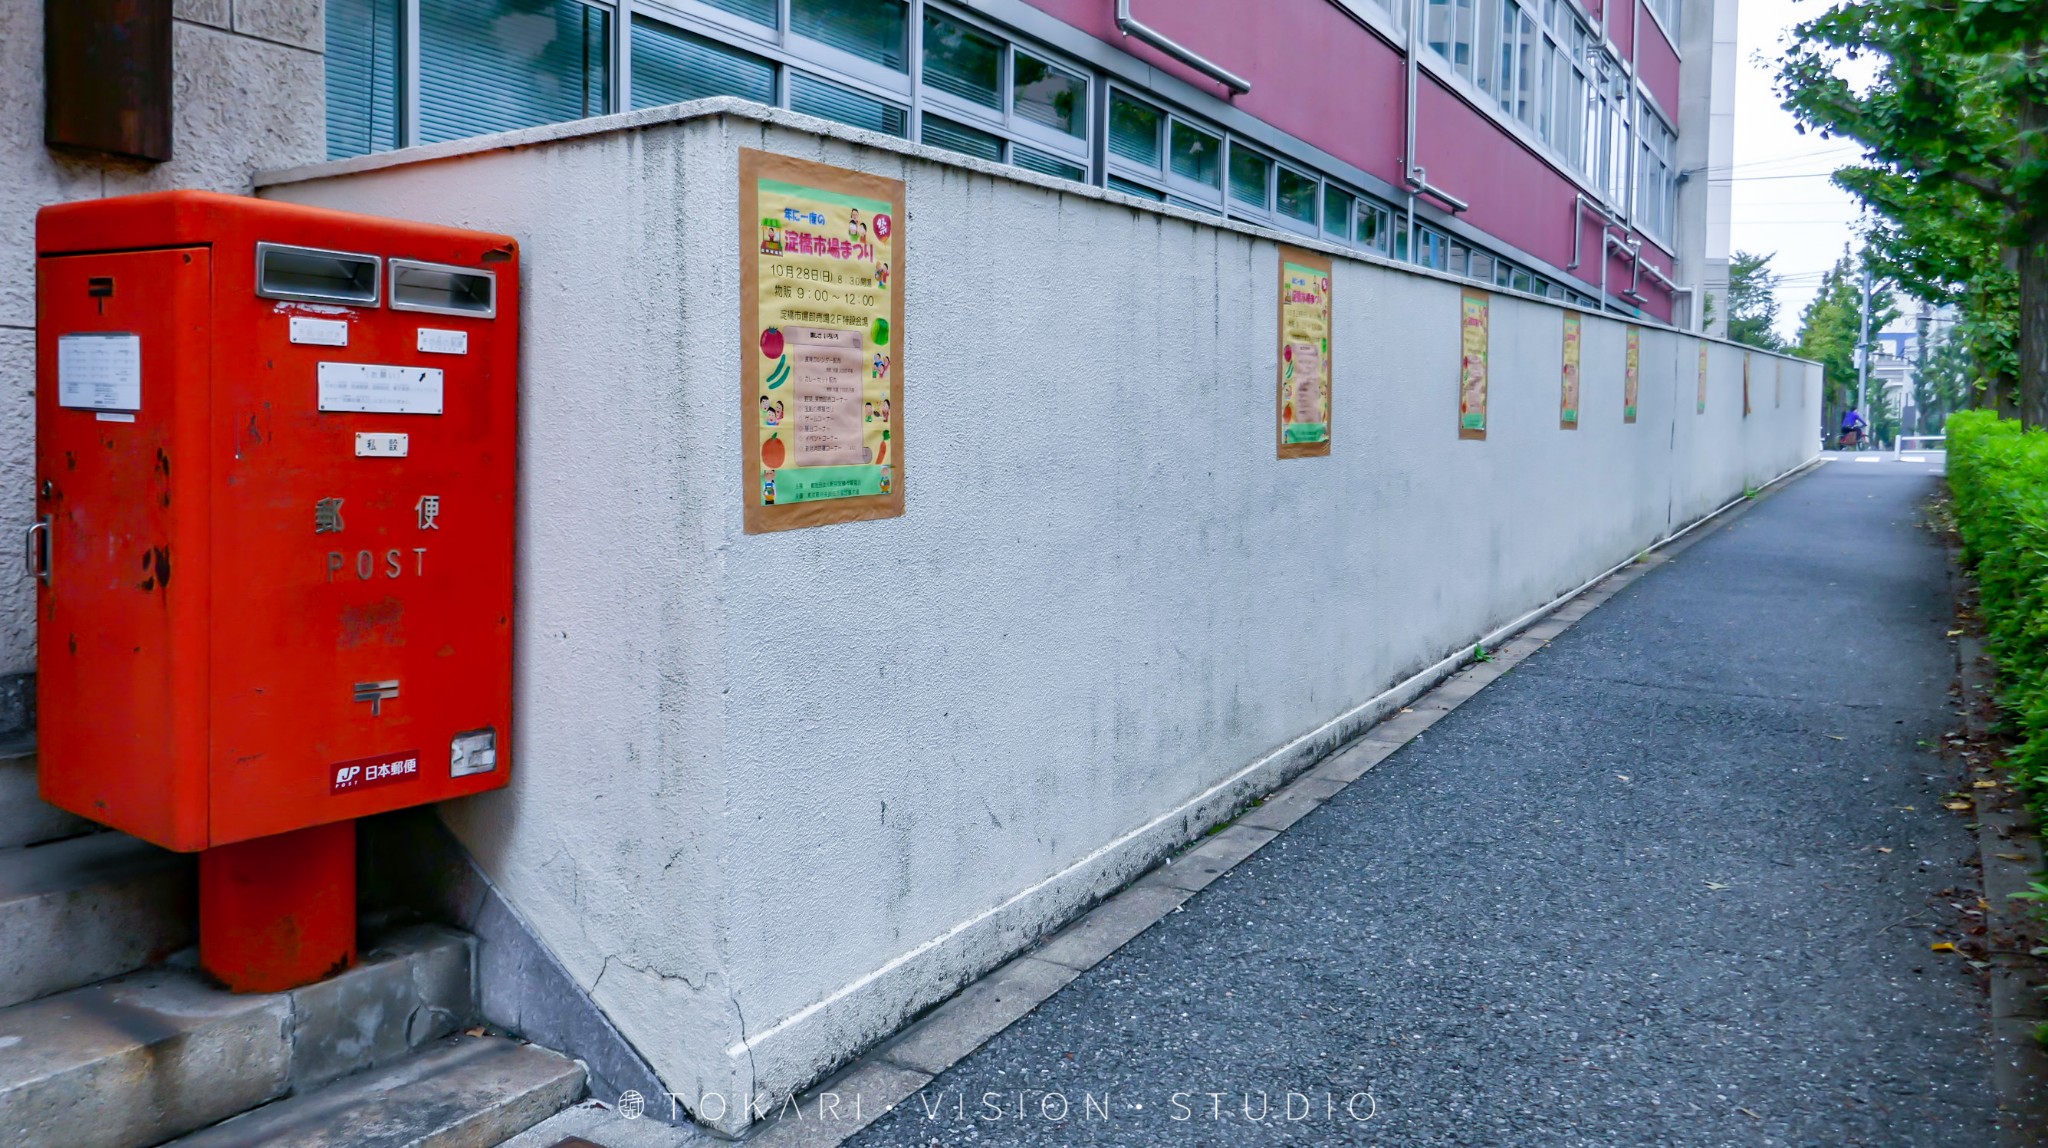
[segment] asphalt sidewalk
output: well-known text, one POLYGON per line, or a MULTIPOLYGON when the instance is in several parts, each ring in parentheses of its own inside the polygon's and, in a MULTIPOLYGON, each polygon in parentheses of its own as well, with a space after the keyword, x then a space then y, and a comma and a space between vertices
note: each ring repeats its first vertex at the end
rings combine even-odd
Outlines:
POLYGON ((1976 901, 1973 835, 1941 802, 1962 776, 1928 748, 1957 723, 1947 691, 1955 673, 1943 548, 1921 521, 1936 484, 1925 466, 1842 462, 1793 482, 1628 587, 1255 854, 846 1143, 863 1147, 1343 1144, 1401 1146, 1976 1145, 1993 1139, 1984 993, 1967 965, 1929 945, 1958 935, 1976 901))

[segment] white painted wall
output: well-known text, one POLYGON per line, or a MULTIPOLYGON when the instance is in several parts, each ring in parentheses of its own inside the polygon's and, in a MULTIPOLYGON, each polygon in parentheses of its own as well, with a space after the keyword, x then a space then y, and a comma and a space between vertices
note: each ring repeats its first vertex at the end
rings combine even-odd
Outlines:
MULTIPOLYGON (((263 194, 296 201, 509 232, 522 238, 524 276, 518 712, 510 790, 447 808, 445 817, 505 893, 678 1094, 782 1094, 801 1086, 1400 703, 1382 691, 1815 453, 1812 412, 1762 389, 1754 415, 1741 416, 1739 349, 1717 344, 1710 411, 1694 415, 1695 339, 1645 328, 1640 422, 1622 425, 1623 325, 1587 316, 1582 429, 1557 428, 1560 307, 1496 294, 1490 439, 1457 439, 1458 284, 1347 254, 1336 256, 1336 443, 1330 459, 1276 462, 1271 441, 1277 247, 1273 237, 743 104, 709 102, 280 174, 263 194), (761 536, 741 532, 736 154, 746 145, 906 180, 905 517, 761 536)), ((1816 403, 1817 375, 1796 363, 1803 403, 1816 403)))
MULTIPOLYGON (((35 211, 48 204, 178 187, 247 193, 254 169, 316 160, 325 155, 322 0, 178 0, 174 7, 174 159, 161 165, 54 152, 43 145, 43 2, 0 0, 0 210, 0 490, 0 539, 18 540, 33 516, 34 252, 35 211)), ((0 579, 0 675, 34 670, 34 584, 10 568, 0 579)))

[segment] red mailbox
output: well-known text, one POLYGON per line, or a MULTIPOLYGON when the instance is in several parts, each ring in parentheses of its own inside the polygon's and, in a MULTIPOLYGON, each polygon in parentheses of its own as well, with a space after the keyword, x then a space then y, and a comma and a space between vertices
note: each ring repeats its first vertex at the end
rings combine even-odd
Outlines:
POLYGON ((504 786, 508 770, 517 367, 517 246, 511 238, 232 196, 171 192, 48 207, 38 214, 37 519, 27 544, 38 581, 38 701, 41 792, 51 803, 174 850, 201 851, 201 963, 234 988, 269 991, 315 979, 354 959, 354 818, 504 786))

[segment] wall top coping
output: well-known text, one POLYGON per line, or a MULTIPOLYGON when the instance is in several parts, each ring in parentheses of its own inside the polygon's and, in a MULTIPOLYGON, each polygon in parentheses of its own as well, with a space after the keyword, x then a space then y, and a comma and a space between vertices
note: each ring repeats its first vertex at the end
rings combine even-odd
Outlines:
POLYGON ((254 173, 252 183, 256 191, 450 160, 499 151, 511 151, 702 120, 733 119, 775 126, 973 172, 1001 180, 1160 215, 1194 225, 1293 246, 1460 287, 1476 287, 1493 294, 1635 326, 1677 334, 1763 356, 1813 365, 1817 363, 1673 326, 1652 318, 1623 316, 1471 280, 1316 238, 1196 211, 903 140, 896 137, 734 97, 722 96, 662 106, 254 173))

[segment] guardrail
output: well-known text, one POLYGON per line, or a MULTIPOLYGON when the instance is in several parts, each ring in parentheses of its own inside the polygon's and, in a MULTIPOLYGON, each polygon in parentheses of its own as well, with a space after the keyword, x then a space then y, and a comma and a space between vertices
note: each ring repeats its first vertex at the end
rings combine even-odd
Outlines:
MULTIPOLYGON (((1893 452, 1895 460, 1901 457, 1904 451, 1904 444, 1908 439, 1917 442, 1931 442, 1945 444, 1946 435, 1906 435, 1895 438, 1893 452)), ((1945 445, 1933 448, 1945 451, 1945 445)), ((1915 450, 1929 449, 1915 446, 1915 450)))

